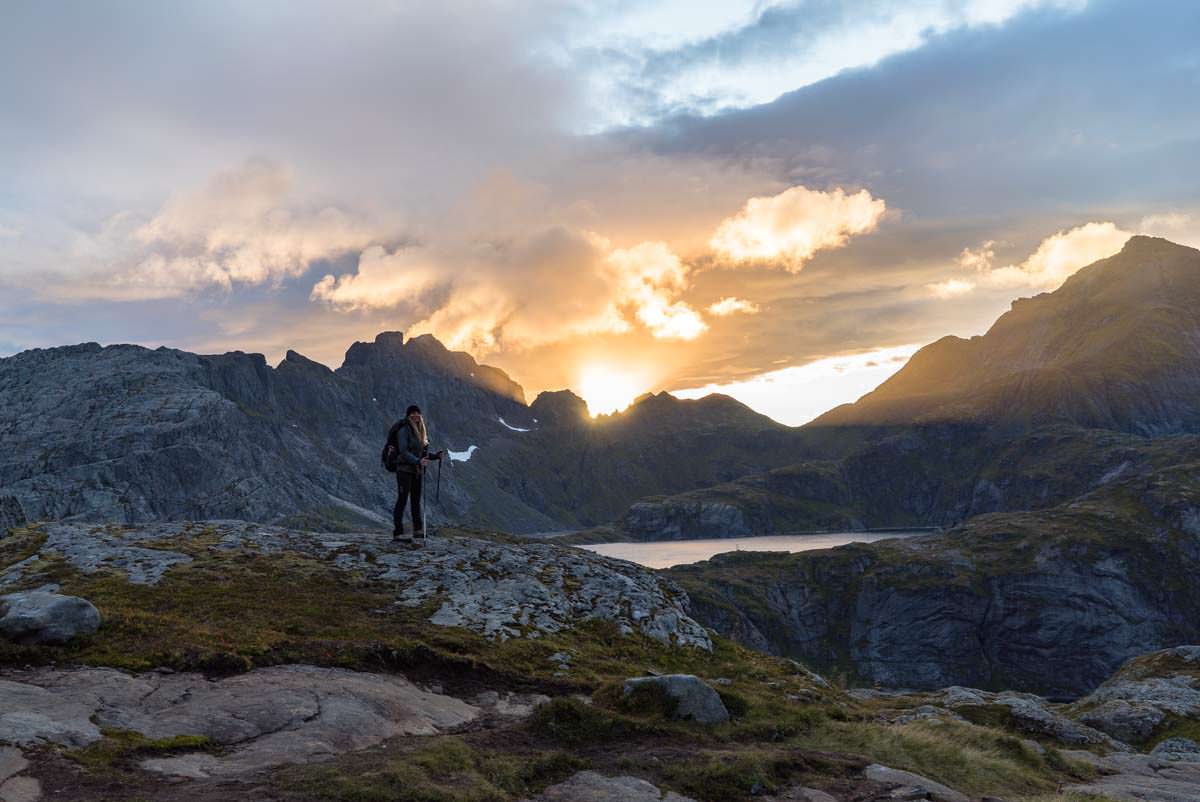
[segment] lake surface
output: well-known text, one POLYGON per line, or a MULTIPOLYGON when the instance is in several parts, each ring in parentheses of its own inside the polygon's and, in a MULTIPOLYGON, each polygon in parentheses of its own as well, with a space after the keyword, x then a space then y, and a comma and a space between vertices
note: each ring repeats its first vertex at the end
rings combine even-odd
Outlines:
POLYGON ((911 533, 895 532, 844 532, 813 535, 790 535, 691 540, 640 542, 618 542, 581 545, 581 547, 603 555, 626 560, 653 568, 663 568, 705 560, 719 553, 734 551, 777 551, 794 552, 830 548, 854 542, 867 543, 890 538, 911 536, 911 533))

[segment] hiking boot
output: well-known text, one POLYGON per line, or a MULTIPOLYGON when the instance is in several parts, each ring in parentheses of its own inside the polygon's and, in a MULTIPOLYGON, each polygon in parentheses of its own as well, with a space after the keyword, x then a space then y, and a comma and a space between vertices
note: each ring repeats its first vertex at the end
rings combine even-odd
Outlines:
POLYGON ((392 542, 395 543, 412 544, 412 537, 407 535, 402 531, 394 531, 392 537, 392 542))
POLYGON ((424 544, 426 541, 426 534, 424 530, 416 530, 413 534, 413 541, 419 544, 424 544))

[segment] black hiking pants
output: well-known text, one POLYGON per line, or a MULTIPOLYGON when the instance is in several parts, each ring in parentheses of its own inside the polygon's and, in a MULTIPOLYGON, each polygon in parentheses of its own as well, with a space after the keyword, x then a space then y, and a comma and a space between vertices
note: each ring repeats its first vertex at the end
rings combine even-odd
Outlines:
POLYGON ((421 500, 422 476, 420 472, 406 472, 402 470, 397 470, 397 499, 394 509, 394 535, 400 535, 403 531, 403 517, 405 507, 411 495, 411 515, 414 532, 422 531, 421 516, 421 500))

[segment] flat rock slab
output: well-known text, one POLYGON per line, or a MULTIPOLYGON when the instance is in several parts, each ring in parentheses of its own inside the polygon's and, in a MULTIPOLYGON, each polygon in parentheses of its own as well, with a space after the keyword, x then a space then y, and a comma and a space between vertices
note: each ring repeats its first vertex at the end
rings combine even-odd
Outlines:
POLYGON ((42 796, 40 782, 35 778, 20 776, 11 778, 0 785, 0 802, 38 802, 42 796))
POLYGON ((19 749, 8 747, 0 747, 0 783, 25 770, 29 765, 27 760, 19 749))
POLYGON ((1122 802, 1142 802, 1147 799, 1156 802, 1195 802, 1200 799, 1200 762, 1162 760, 1152 755, 1130 754, 1114 754, 1101 759, 1102 770, 1116 772, 1101 777, 1090 783, 1074 785, 1066 788, 1067 792, 1084 793, 1122 802))
POLYGON ((695 802, 695 800, 669 791, 664 794, 656 786, 645 780, 630 776, 607 777, 593 771, 584 771, 576 774, 566 781, 548 788, 539 795, 524 802, 695 802))
POLYGON ((864 776, 869 780, 883 784, 895 786, 899 788, 919 788, 928 793, 928 797, 935 802, 970 802, 969 798, 965 795, 940 783, 910 772, 894 769, 878 764, 873 764, 864 769, 864 776))
POLYGON ((401 735, 432 735, 466 723, 479 715, 479 708, 455 698, 422 690, 402 677, 298 665, 262 669, 226 679, 210 680, 199 674, 129 674, 109 669, 24 672, 0 681, 0 741, 26 745, 48 742, 76 748, 101 739, 100 728, 133 730, 153 740, 177 736, 202 736, 231 750, 223 754, 195 753, 144 761, 143 766, 152 771, 193 778, 237 775, 281 764, 321 761, 401 735))

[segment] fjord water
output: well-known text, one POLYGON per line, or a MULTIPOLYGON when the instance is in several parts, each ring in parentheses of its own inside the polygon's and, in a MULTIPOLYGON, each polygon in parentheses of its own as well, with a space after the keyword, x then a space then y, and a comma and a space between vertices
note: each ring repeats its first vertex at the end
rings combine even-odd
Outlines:
POLYGON ((664 568, 706 560, 719 553, 734 551, 774 551, 795 552, 831 548, 851 543, 869 543, 884 539, 910 536, 911 533, 893 532, 848 532, 805 535, 785 535, 689 540, 637 542, 614 542, 585 545, 581 547, 605 556, 618 558, 653 568, 664 568))

